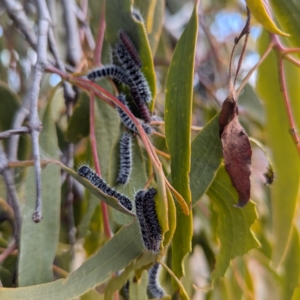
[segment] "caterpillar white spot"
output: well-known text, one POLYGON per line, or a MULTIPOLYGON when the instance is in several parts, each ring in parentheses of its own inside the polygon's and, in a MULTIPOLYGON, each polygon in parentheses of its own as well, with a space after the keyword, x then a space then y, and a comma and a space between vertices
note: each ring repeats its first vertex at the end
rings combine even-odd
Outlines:
POLYGON ((125 44, 121 41, 115 46, 114 51, 122 67, 127 73, 131 80, 130 88, 134 88, 136 94, 135 98, 139 97, 143 102, 148 103, 151 101, 151 95, 147 80, 146 79, 141 71, 139 66, 132 57, 125 44))
POLYGON ((134 61, 135 61, 136 65, 140 68, 142 67, 142 63, 139 56, 137 51, 133 43, 127 34, 123 30, 119 32, 119 37, 121 41, 129 53, 129 54, 134 61))
POLYGON ((112 188, 100 177, 89 167, 85 165, 83 165, 77 169, 77 173, 81 176, 85 178, 98 188, 104 193, 117 199, 120 203, 122 205, 128 210, 132 210, 132 204, 129 198, 117 192, 112 188))
POLYGON ((132 16, 138 21, 144 24, 144 19, 140 11, 137 9, 133 7, 132 10, 132 16))
POLYGON ((159 284, 158 281, 159 265, 160 267, 159 263, 155 263, 148 271, 149 278, 148 283, 147 290, 150 295, 151 298, 162 298, 165 294, 165 292, 159 284))
POLYGON ((130 175, 132 167, 132 153, 131 149, 132 141, 132 135, 129 133, 123 133, 123 134, 120 140, 120 164, 119 171, 117 179, 117 183, 121 184, 125 184, 128 182, 130 175))
MULTIPOLYGON (((129 129, 131 132, 138 133, 137 127, 129 117, 121 108, 118 107, 116 108, 121 120, 125 127, 129 129)), ((123 94, 121 94, 118 96, 117 97, 121 103, 129 109, 128 104, 126 100, 126 96, 123 94)), ((150 135, 152 132, 152 128, 147 124, 142 124, 142 126, 147 134, 150 135)))
POLYGON ((131 85, 131 79, 125 71, 121 68, 117 66, 113 65, 110 65, 95 69, 91 71, 86 75, 88 79, 92 81, 97 79, 100 78, 106 77, 110 78, 114 80, 118 83, 123 83, 127 85, 131 85))
POLYGON ((143 240, 144 244, 147 249, 156 253, 159 253, 160 244, 162 237, 162 232, 157 217, 154 198, 157 192, 154 188, 151 188, 147 191, 142 190, 137 192, 135 198, 136 214, 139 221, 143 240))

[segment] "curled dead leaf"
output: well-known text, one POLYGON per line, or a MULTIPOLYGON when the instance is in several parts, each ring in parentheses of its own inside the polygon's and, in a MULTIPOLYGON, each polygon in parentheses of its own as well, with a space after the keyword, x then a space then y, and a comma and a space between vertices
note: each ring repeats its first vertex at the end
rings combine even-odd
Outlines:
POLYGON ((238 117, 238 108, 235 100, 231 95, 224 101, 219 120, 219 131, 222 145, 225 168, 238 194, 239 201, 236 206, 241 207, 248 203, 250 197, 250 177, 251 172, 250 168, 252 151, 248 137, 245 131, 239 122, 238 117))

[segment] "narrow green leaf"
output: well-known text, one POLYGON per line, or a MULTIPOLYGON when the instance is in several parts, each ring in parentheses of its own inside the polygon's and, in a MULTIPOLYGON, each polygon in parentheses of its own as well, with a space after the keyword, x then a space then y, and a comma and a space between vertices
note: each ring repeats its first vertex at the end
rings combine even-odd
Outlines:
POLYGON ((104 299, 103 295, 98 293, 96 290, 93 289, 89 291, 80 297, 81 300, 102 300, 104 299))
POLYGON ((255 207, 255 204, 251 201, 243 208, 234 207, 238 198, 237 193, 231 183, 230 179, 223 166, 221 166, 216 176, 207 193, 207 195, 212 199, 213 210, 218 214, 217 225, 217 230, 221 245, 219 252, 217 255, 215 268, 212 274, 212 281, 224 275, 229 265, 231 259, 237 256, 243 255, 253 248, 257 248, 259 245, 251 230, 251 226, 257 218, 255 207))
MULTIPOLYGON (((30 168, 26 184, 25 205, 23 209, 23 217, 20 240, 20 249, 18 273, 19 275, 19 286, 27 286, 53 281, 53 274, 52 267, 55 256, 59 236, 60 218, 60 203, 61 199, 60 184, 60 168, 55 165, 48 165, 42 172, 41 181, 42 179, 42 196, 43 204, 42 208, 43 220, 37 224, 32 221, 32 214, 35 208, 36 193, 35 182, 35 173, 33 168, 30 168)), ((42 119, 43 125, 43 130, 40 136, 40 142, 41 152, 47 156, 55 159, 59 159, 59 151, 55 124, 52 113, 52 103, 53 99, 50 99, 42 119)))
MULTIPOLYGON (((276 18, 279 22, 280 26, 282 27, 284 31, 289 33, 291 35, 287 39, 293 47, 300 47, 300 22, 299 18, 300 10, 300 5, 299 1, 286 1, 274 0, 270 0, 270 3, 275 13, 276 18)), ((298 56, 299 58, 299 53, 298 56)))
MULTIPOLYGON (((194 59, 198 25, 197 4, 192 14, 190 20, 178 42, 174 52, 171 64, 168 73, 166 89, 165 120, 166 141, 171 157, 171 168, 172 184, 177 191, 181 194, 189 206, 191 199, 191 195, 189 187, 190 158, 191 152, 191 136, 190 132, 192 108, 194 59)), ((185 256, 191 249, 192 223, 192 210, 189 216, 185 216, 181 211, 178 211, 177 218, 177 227, 174 236, 173 243, 172 264, 173 272, 180 278, 184 273, 182 263, 185 256)))
MULTIPOLYGON (((265 128, 267 143, 271 150, 276 178, 271 186, 273 237, 274 238, 273 255, 273 262, 277 266, 281 261, 286 249, 291 231, 297 200, 299 188, 300 168, 300 162, 296 147, 289 133, 289 124, 282 94, 279 84, 277 61, 274 53, 270 53, 266 59, 258 69, 257 91, 261 98, 264 102, 266 111, 266 124, 265 128)), ((298 83, 300 80, 300 72, 299 68, 287 62, 284 66, 288 93, 292 109, 292 113, 297 125, 296 129, 300 127, 300 103, 299 101, 300 87, 298 83)), ((259 40, 258 45, 260 55, 266 49, 269 38, 265 32, 259 40)))
POLYGON ((155 260, 155 255, 151 253, 143 253, 143 255, 137 259, 131 262, 120 275, 111 279, 107 285, 106 289, 105 290, 105 295, 104 299, 107 300, 111 300, 114 292, 122 288, 123 285, 125 284, 129 277, 132 271, 139 269, 154 262, 155 260))
POLYGON ((0 300, 12 300, 14 299, 25 300, 29 299, 34 300, 46 299, 49 300, 66 300, 73 299, 85 293, 110 277, 114 272, 121 270, 131 263, 131 261, 140 256, 143 250, 143 245, 141 240, 140 229, 136 221, 132 223, 131 225, 122 227, 120 231, 110 240, 94 255, 85 261, 77 270, 72 273, 65 279, 60 279, 53 282, 29 287, 11 289, 5 288, 0 288, 0 300))
POLYGON ((96 208, 99 204, 99 200, 96 196, 91 193, 88 193, 87 197, 88 204, 87 209, 81 220, 79 225, 78 226, 78 232, 77 236, 79 239, 85 237, 86 234, 88 230, 91 220, 96 208))
POLYGON ((133 281, 130 282, 129 290, 130 300, 146 300, 148 299, 147 292, 148 279, 148 275, 147 271, 142 272, 142 276, 137 282, 133 281))
POLYGON ((201 131, 195 138, 192 143, 191 154, 190 186, 191 190, 193 205, 204 195, 216 174, 222 160, 222 148, 221 141, 219 135, 219 112, 201 131))
POLYGON ((20 105, 21 102, 17 94, 16 94, 11 90, 7 84, 1 81, 0 82, 0 131, 4 131, 10 129, 11 129, 11 125, 13 120, 13 117, 15 113, 20 105))
POLYGON ((149 41, 153 57, 155 55, 162 29, 164 14, 165 4, 165 0, 134 0, 134 7, 139 9, 145 21, 145 26, 149 41))
POLYGON ((72 143, 76 143, 80 141, 80 139, 89 135, 89 98, 88 94, 84 93, 82 93, 79 100, 74 109, 74 111, 71 117, 68 125, 67 134, 67 139, 72 143))
POLYGON ((109 42, 113 45, 118 41, 118 35, 121 30, 124 30, 128 35, 137 49, 143 65, 142 70, 149 84, 153 99, 156 93, 155 78, 154 66, 150 48, 145 28, 143 24, 133 18, 131 12, 131 0, 125 0, 121 1, 115 0, 111 0, 106 2, 106 21, 107 25, 106 30, 106 37, 109 42))
POLYGON ((288 247, 287 246, 287 251, 283 260, 284 274, 282 277, 283 285, 283 290, 282 299, 291 299, 295 288, 299 285, 300 271, 300 245, 299 234, 297 228, 293 227, 292 231, 288 247))
POLYGON ((106 180, 108 180, 109 161, 113 147, 117 140, 119 135, 120 129, 120 119, 118 114, 116 110, 103 101, 95 98, 95 133, 97 141, 97 152, 98 154, 102 177, 106 180))
POLYGON ((101 200, 105 202, 107 204, 115 209, 116 209, 123 213, 127 214, 131 216, 132 216, 136 215, 130 211, 126 209, 120 204, 116 198, 109 196, 105 194, 99 189, 97 188, 87 180, 79 175, 73 170, 69 168, 61 163, 57 161, 52 161, 52 163, 58 164, 61 168, 83 185, 86 188, 101 200))

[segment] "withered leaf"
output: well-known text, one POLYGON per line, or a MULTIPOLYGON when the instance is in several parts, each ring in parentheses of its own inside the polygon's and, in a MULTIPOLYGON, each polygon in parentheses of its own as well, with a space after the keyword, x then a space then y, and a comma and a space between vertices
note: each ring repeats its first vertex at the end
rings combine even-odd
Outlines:
POLYGON ((239 200, 236 206, 241 207, 248 203, 250 197, 250 177, 251 172, 250 168, 252 151, 248 137, 245 131, 238 121, 238 110, 236 102, 232 96, 230 96, 224 101, 219 121, 219 129, 222 145, 225 168, 238 194, 239 200))

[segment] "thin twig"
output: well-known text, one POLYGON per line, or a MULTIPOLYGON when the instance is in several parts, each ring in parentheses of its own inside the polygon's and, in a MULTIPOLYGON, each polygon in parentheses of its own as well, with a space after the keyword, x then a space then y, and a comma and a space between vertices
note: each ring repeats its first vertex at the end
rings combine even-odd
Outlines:
POLYGON ((18 2, 14 0, 4 0, 2 1, 10 17, 14 22, 25 37, 28 42, 33 49, 36 49, 37 43, 37 38, 29 23, 26 15, 21 4, 18 2))
POLYGON ((156 153, 161 156, 167 158, 165 159, 170 159, 170 155, 156 148, 154 148, 156 153))
POLYGON ((251 69, 243 80, 239 87, 236 91, 236 100, 239 96, 239 95, 248 81, 251 76, 257 69, 267 57, 273 48, 274 44, 275 43, 270 42, 266 50, 262 56, 261 57, 258 63, 251 69))
POLYGON ((101 60, 103 44, 105 30, 106 26, 105 13, 105 0, 103 0, 102 3, 100 20, 99 24, 98 33, 95 50, 94 53, 94 65, 99 66, 101 65, 101 60))
POLYGON ((76 66, 80 61, 83 55, 82 48, 80 41, 80 40, 77 21, 75 13, 75 1, 73 0, 61 0, 62 2, 63 7, 64 19, 66 31, 67 58, 71 65, 76 66))
POLYGON ((14 135, 18 135, 24 133, 29 133, 29 131, 28 127, 24 126, 17 129, 13 129, 2 132, 0 132, 0 140, 3 139, 9 138, 10 137, 14 135))
POLYGON ((63 278, 66 278, 69 274, 68 272, 55 265, 52 265, 52 268, 54 272, 55 272, 63 278))
POLYGON ((248 42, 248 38, 250 33, 250 22, 251 16, 250 11, 247 6, 246 8, 247 10, 247 18, 246 23, 239 37, 235 41, 237 44, 244 34, 245 35, 245 39, 240 57, 239 58, 238 64, 236 72, 234 81, 234 85, 235 85, 238 74, 240 70, 241 65, 245 54, 246 47, 248 42))
POLYGON ((290 62, 299 67, 300 67, 300 62, 292 57, 288 55, 285 55, 284 58, 285 59, 290 62))
POLYGON ((39 118, 38 111, 38 101, 42 77, 44 72, 44 68, 47 63, 47 41, 49 26, 51 21, 46 2, 45 0, 37 0, 36 4, 38 12, 38 33, 37 56, 37 61, 34 67, 33 76, 33 80, 31 90, 31 101, 30 114, 28 126, 30 130, 32 139, 32 146, 34 159, 35 163, 36 185, 36 205, 35 210, 32 216, 33 222, 40 222, 42 219, 42 204, 41 181, 40 155, 39 144, 39 133, 41 129, 41 122, 39 118))
POLYGON ((0 263, 1 263, 11 254, 17 249, 17 245, 18 244, 14 243, 12 244, 7 248, 5 250, 0 256, 0 263))
POLYGON ((281 89, 284 101, 285 107, 287 112, 289 125, 290 127, 290 133, 294 142, 295 142, 299 156, 300 154, 300 140, 297 133, 296 128, 296 126, 292 112, 290 102, 287 91, 286 85, 286 81, 283 66, 283 61, 282 57, 278 57, 278 63, 279 77, 281 89))
POLYGON ((154 130, 153 129, 152 134, 158 136, 162 138, 165 138, 165 135, 161 133, 154 130))
POLYGON ((9 200, 8 202, 9 204, 12 208, 14 213, 15 221, 14 236, 17 243, 18 244, 19 244, 19 240, 21 227, 21 214, 20 210, 18 197, 13 178, 12 173, 8 168, 8 161, 4 151, 2 147, 2 144, 0 142, 0 173, 3 175, 7 189, 8 196, 9 200))

